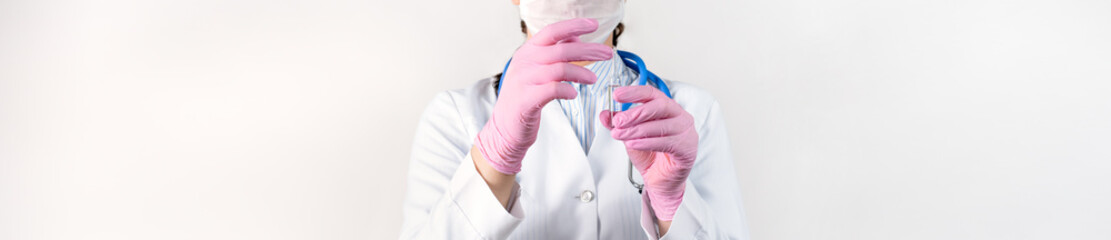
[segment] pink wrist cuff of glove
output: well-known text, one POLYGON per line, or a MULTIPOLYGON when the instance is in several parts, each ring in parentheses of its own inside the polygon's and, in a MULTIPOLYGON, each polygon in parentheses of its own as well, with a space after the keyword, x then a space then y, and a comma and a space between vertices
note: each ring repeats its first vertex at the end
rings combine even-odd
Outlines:
POLYGON ((662 193, 658 191, 654 191, 653 189, 646 189, 646 193, 651 201, 651 205, 657 218, 662 221, 672 221, 675 214, 682 200, 685 190, 685 186, 679 188, 677 193, 662 193))
POLYGON ((496 170, 503 173, 511 175, 516 174, 521 171, 521 157, 508 157, 516 154, 504 154, 498 149, 508 149, 512 147, 503 140, 505 138, 499 136, 499 132, 495 124, 493 124, 493 115, 490 122, 486 124, 482 131, 479 132, 476 138, 476 144, 479 151, 487 162, 496 170))

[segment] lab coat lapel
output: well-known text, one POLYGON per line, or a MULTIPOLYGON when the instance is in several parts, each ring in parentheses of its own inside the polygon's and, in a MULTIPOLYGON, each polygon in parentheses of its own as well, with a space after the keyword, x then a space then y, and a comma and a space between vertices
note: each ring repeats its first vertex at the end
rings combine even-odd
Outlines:
POLYGON ((552 101, 541 110, 541 119, 538 131, 537 140, 529 149, 522 162, 523 172, 532 168, 536 169, 526 174, 549 174, 570 175, 579 173, 569 172, 553 171, 553 168, 580 171, 589 167, 586 163, 586 156, 580 145, 574 131, 570 125, 569 120, 559 107, 558 103, 552 101))
POLYGON ((580 199, 580 194, 587 190, 595 192, 595 181, 593 177, 591 167, 567 118, 557 103, 551 102, 543 108, 536 142, 529 149, 522 162, 522 170, 518 175, 518 181, 523 191, 530 195, 535 203, 527 206, 525 210, 529 216, 525 221, 538 221, 534 224, 545 226, 541 231, 542 235, 554 239, 587 239, 596 238, 598 230, 597 207, 593 204, 584 204, 580 199), (546 222, 550 219, 579 219, 572 222, 553 224, 546 222))
POLYGON ((625 168, 615 168, 616 163, 624 162, 628 159, 623 142, 613 139, 610 130, 605 128, 601 123, 599 118, 595 118, 594 138, 591 144, 591 150, 587 157, 594 171, 594 175, 595 179, 602 179, 604 174, 603 170, 608 171, 612 171, 625 168))
MULTIPOLYGON (((619 212, 635 212, 639 217, 641 198, 636 189, 629 183, 628 176, 629 159, 623 142, 612 138, 610 131, 596 121, 595 136, 591 145, 590 152, 588 156, 594 178, 597 183, 597 200, 599 204, 599 211, 608 213, 619 212)), ((619 214, 598 214, 601 230, 599 239, 618 239, 629 238, 630 234, 640 233, 644 231, 637 226, 630 226, 619 223, 631 220, 619 214)), ((639 173, 634 171, 634 179, 639 183, 644 183, 639 173)))

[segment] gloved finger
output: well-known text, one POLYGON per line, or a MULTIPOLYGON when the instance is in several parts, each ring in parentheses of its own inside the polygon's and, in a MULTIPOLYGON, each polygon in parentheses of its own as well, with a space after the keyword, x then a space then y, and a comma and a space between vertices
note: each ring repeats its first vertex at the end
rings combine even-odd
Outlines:
POLYGON ((626 148, 635 150, 661 152, 675 154, 682 154, 685 152, 677 151, 677 149, 696 149, 698 146, 688 146, 691 141, 684 141, 686 136, 681 134, 679 135, 650 138, 633 139, 624 141, 626 148))
POLYGON ((597 80, 597 76, 592 72, 590 70, 583 67, 568 63, 557 63, 551 64, 543 65, 535 78, 531 78, 535 84, 546 84, 552 82, 559 82, 563 81, 574 82, 585 84, 594 84, 597 80))
POLYGON ((593 32, 597 30, 598 24, 596 20, 588 18, 575 18, 554 23, 543 28, 529 39, 528 43, 541 46, 549 46, 571 38, 576 38, 581 35, 593 32))
MULTIPOLYGON (((531 86, 524 91, 511 93, 517 95, 522 95, 510 104, 517 105, 517 109, 529 109, 530 111, 538 111, 555 99, 573 99, 578 96, 578 91, 571 84, 564 82, 552 82, 545 84, 531 86)), ((505 99, 509 99, 507 94, 505 99)))
POLYGON ((536 49, 537 53, 532 56, 532 60, 542 63, 573 62, 574 61, 599 61, 608 60, 613 57, 613 49, 603 44, 587 42, 570 42, 568 43, 562 43, 550 46, 543 47, 536 49))
POLYGON ((551 92, 547 93, 552 97, 545 99, 541 105, 542 106, 555 99, 573 99, 577 97, 578 92, 573 86, 568 83, 564 82, 553 82, 545 85, 545 87, 551 92))
POLYGON ((570 43, 579 42, 581 41, 580 37, 576 36, 577 37, 571 37, 563 40, 557 43, 570 43))
POLYGON ((628 140, 669 136, 678 135, 693 128, 693 119, 684 117, 676 117, 645 122, 626 128, 620 128, 612 129, 611 135, 614 139, 623 141, 628 140))
POLYGON ((609 110, 602 110, 600 113, 598 118, 599 120, 605 128, 612 130, 613 126, 611 122, 611 111, 609 110))
POLYGON ((665 99, 656 99, 622 112, 616 114, 612 120, 613 125, 618 128, 627 128, 645 122, 654 120, 672 118, 683 115, 687 112, 671 99, 663 98, 665 99))
POLYGON ((636 85, 634 86, 627 86, 618 88, 614 90, 614 99, 623 103, 643 103, 657 99, 668 98, 666 94, 665 94, 655 87, 642 85, 636 85))

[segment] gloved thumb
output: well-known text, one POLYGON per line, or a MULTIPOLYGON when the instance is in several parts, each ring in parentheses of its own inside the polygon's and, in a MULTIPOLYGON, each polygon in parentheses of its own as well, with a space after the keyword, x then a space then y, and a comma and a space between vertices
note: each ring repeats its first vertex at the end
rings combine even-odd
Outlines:
POLYGON ((613 127, 611 120, 611 111, 609 110, 602 110, 598 118, 604 127, 612 131, 613 127))

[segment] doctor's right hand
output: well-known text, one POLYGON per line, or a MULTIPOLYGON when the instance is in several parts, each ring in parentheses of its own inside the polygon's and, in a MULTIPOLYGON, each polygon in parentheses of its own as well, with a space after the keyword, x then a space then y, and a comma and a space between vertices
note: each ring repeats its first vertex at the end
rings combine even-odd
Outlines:
POLYGON ((513 175, 521 171, 521 162, 527 150, 536 140, 540 119, 541 109, 554 99, 574 99, 578 94, 573 86, 564 82, 575 82, 585 84, 592 84, 597 81, 595 74, 583 67, 569 63, 576 61, 598 61, 611 59, 614 51, 606 45, 579 41, 578 36, 595 31, 599 25, 594 19, 578 18, 559 22, 549 25, 527 40, 515 53, 501 83, 501 89, 491 117, 475 139, 475 148, 486 161, 481 163, 476 159, 476 166, 485 178, 489 178, 483 168, 491 168, 502 174, 513 175))

